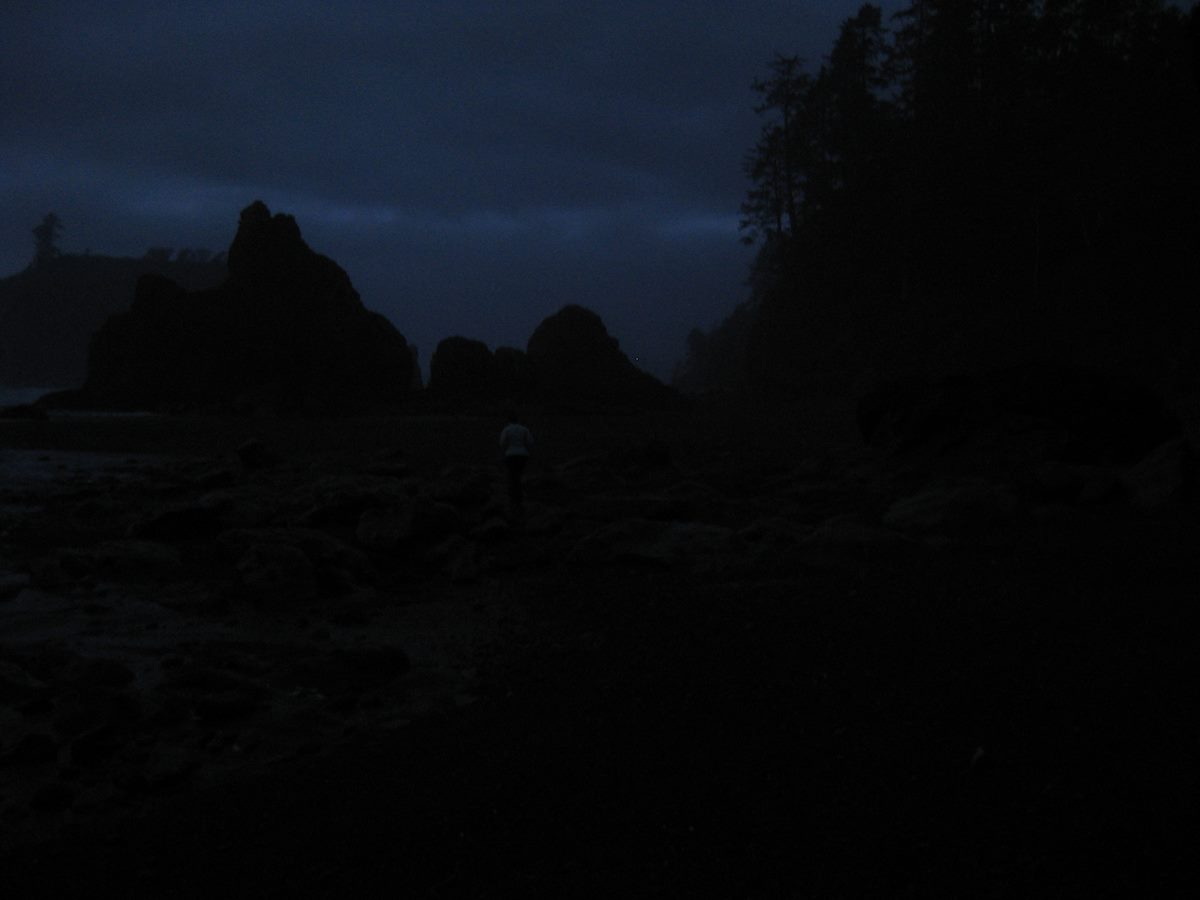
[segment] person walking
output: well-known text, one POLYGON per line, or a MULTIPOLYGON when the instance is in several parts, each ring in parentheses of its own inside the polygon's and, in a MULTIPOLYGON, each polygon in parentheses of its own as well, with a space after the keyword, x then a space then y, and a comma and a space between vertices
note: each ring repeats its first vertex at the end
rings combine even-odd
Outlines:
POLYGON ((533 436, 530 430, 520 422, 519 416, 516 410, 509 410, 507 417, 507 423, 500 434, 500 448, 507 474, 508 496, 510 511, 519 516, 523 510, 523 492, 522 479, 524 470, 533 448, 533 436))

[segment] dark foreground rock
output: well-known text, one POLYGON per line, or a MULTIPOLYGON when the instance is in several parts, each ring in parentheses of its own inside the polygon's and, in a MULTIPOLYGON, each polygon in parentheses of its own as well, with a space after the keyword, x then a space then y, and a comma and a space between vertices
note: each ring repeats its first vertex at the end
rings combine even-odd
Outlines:
MULTIPOLYGON (((80 833, 5 859, 6 881, 16 889, 68 892, 93 885, 194 897, 223 893, 371 894, 399 887, 418 895, 490 896, 536 889, 561 895, 684 896, 1028 896, 1105 897, 1169 893, 1189 871, 1193 848, 1184 822, 1193 788, 1188 733, 1193 613, 1160 579, 1144 579, 1170 530, 1134 547, 1118 531, 1091 528, 1073 550, 992 552, 937 557, 936 567, 859 558, 854 578, 821 569, 796 582, 759 583, 750 592, 675 575, 590 573, 520 594, 518 609, 530 632, 524 650, 484 672, 489 686, 477 700, 387 735, 279 766, 248 782, 202 791, 167 793, 142 820, 128 820, 99 839, 80 833), (1142 604, 1132 613, 1124 587, 1131 579, 1142 585, 1142 604)), ((298 665, 297 682, 333 696, 363 689, 344 678, 379 667, 384 678, 404 671, 403 661, 358 662, 334 654, 298 665)), ((32 801, 42 817, 78 801, 76 783, 50 781, 32 801)), ((156 778, 196 779, 178 759, 147 770, 156 778)))
POLYGON ((933 381, 910 380, 886 383, 862 398, 857 409, 860 431, 871 446, 912 457, 973 457, 979 465, 999 466, 1051 460, 1073 464, 1122 465, 1134 464, 1163 443, 1182 436, 1180 421, 1154 392, 1129 378, 1096 370, 1047 365, 998 370, 980 375, 949 377, 933 381))
POLYGON ((889 514, 893 521, 946 530, 960 524, 1014 516, 1020 498, 1035 504, 1092 504, 1125 503, 1144 511, 1186 501, 1195 490, 1195 453, 1184 435, 1180 418, 1150 389, 1121 375, 1095 370, 1043 364, 929 381, 911 380, 884 384, 861 399, 856 414, 862 437, 897 465, 929 482, 921 495, 908 498, 889 514))
MULTIPOLYGON (((1194 594, 1200 526, 1187 504, 1042 503, 993 476, 943 476, 933 482, 885 453, 843 449, 834 457, 803 443, 748 447, 725 420, 546 419, 522 517, 506 509, 502 472, 466 457, 467 435, 488 440, 494 423, 443 417, 330 424, 334 456, 307 455, 280 434, 263 431, 264 443, 289 448, 268 468, 227 466, 225 457, 150 463, 74 474, 67 468, 50 485, 0 485, 0 558, 9 592, 0 644, 0 871, 13 896, 77 896, 95 887, 130 895, 373 895, 398 887, 417 896, 1056 896, 1164 895, 1172 877, 1191 871, 1191 832, 1179 824, 1194 791, 1191 671, 1198 653, 1194 594), (404 444, 406 466, 379 472, 380 447, 404 444), (728 455, 695 437, 734 435, 739 453, 728 455)), ((1119 488, 1155 495, 1172 469, 1169 450, 1123 468, 1119 488)))

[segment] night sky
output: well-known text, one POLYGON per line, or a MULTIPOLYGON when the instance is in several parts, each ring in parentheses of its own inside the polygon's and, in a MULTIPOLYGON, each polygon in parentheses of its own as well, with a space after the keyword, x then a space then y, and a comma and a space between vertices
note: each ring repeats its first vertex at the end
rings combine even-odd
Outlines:
POLYGON ((223 2, 6 0, 0 20, 0 276, 20 271, 32 257, 31 229, 51 210, 61 217, 63 252, 141 256, 149 246, 228 248, 241 209, 256 199, 296 216, 307 243, 345 267, 367 307, 386 313, 428 361, 438 340, 455 333, 521 348, 538 321, 572 301, 596 309, 631 358, 660 377, 668 377, 691 327, 711 327, 743 299, 751 251, 738 242, 738 210, 747 186, 740 166, 760 127, 750 86, 776 52, 802 55, 814 69, 829 51, 840 22, 859 7, 859 0, 488 2, 482 0, 223 2))

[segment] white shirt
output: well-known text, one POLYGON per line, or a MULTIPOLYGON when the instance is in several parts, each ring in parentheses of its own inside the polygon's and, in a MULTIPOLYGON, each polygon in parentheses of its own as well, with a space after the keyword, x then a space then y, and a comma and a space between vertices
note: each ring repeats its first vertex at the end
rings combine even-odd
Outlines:
POLYGON ((529 456, 533 445, 533 436, 529 429, 518 423, 510 423, 502 431, 500 435, 500 446, 505 456, 529 456))

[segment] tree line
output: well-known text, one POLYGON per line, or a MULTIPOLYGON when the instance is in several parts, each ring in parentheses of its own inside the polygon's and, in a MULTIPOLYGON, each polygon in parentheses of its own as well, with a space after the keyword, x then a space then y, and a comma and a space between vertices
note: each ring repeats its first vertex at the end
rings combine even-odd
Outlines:
MULTIPOLYGON (((59 241, 64 226, 61 219, 54 211, 45 215, 40 223, 32 229, 34 244, 34 254, 29 265, 31 269, 42 267, 63 256, 59 241)), ((193 264, 201 266, 212 264, 225 264, 226 251, 215 252, 204 248, 175 248, 163 246, 152 246, 144 253, 143 260, 157 264, 166 264, 172 261, 181 264, 193 264)))
MULTIPOLYGON (((741 212, 744 239, 757 247, 748 301, 713 334, 694 333, 680 380, 700 388, 735 379, 796 384, 833 361, 880 374, 936 357, 951 366, 949 349, 959 346, 957 363, 1006 358, 1020 341, 1028 355, 1069 354, 1084 344, 1080 331, 1159 326, 1190 311, 1171 299, 1200 286, 1195 266, 1200 204, 1200 63, 1197 59, 1198 6, 1186 12, 1161 0, 914 0, 890 19, 870 3, 844 22, 828 57, 816 68, 795 56, 776 56, 753 89, 764 125, 743 166, 750 184, 741 212)), ((1189 348, 1155 333, 1158 350, 1178 369, 1189 348)), ((1124 348, 1092 341, 1091 355, 1130 356, 1127 331, 1124 348)))

